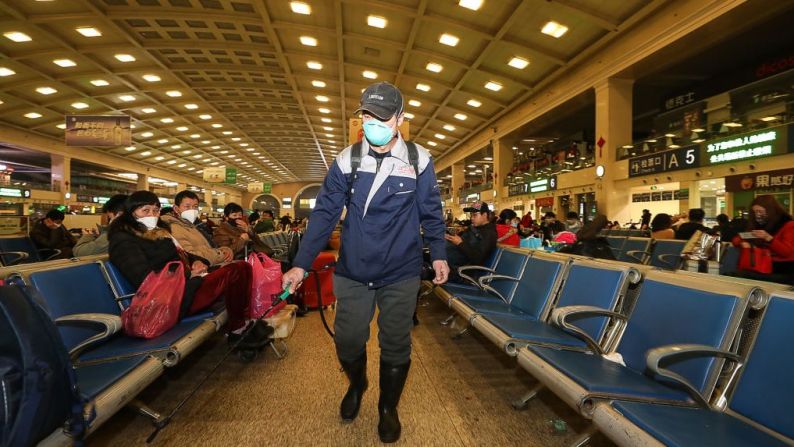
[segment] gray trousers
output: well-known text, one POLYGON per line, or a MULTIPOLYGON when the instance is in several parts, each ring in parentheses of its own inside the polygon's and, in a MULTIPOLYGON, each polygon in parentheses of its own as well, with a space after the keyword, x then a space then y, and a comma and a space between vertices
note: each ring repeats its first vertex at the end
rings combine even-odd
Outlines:
POLYGON ((420 278, 412 278, 375 289, 369 289, 367 285, 338 275, 334 275, 334 292, 337 299, 336 314, 334 325, 337 354, 342 362, 352 362, 364 355, 370 332, 370 323, 374 315, 376 303, 379 309, 378 322, 378 338, 381 351, 381 361, 393 365, 401 365, 410 361, 411 345, 411 331, 413 327, 413 318, 420 284, 420 278))

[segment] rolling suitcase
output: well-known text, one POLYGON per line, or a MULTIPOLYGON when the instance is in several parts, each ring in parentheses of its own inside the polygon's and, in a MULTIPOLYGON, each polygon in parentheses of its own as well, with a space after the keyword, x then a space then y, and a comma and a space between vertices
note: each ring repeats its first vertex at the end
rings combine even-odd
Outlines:
POLYGON ((323 270, 324 266, 335 263, 336 259, 334 254, 329 252, 321 252, 315 259, 312 265, 312 272, 309 272, 309 276, 305 279, 298 290, 298 294, 304 306, 313 309, 318 307, 317 286, 316 281, 319 277, 321 293, 322 306, 327 306, 335 303, 336 299, 333 290, 333 276, 335 268, 333 266, 327 269, 323 270))

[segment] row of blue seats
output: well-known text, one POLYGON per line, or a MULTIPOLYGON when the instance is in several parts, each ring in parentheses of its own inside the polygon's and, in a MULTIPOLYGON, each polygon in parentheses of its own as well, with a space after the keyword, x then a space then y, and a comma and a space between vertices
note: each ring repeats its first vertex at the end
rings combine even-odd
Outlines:
POLYGON ((687 242, 682 240, 668 240, 664 239, 656 240, 646 237, 636 237, 616 236, 608 235, 606 238, 617 260, 637 264, 646 264, 655 267, 667 270, 677 270, 681 265, 681 254, 687 242))
MULTIPOLYGON (((775 284, 764 284, 762 289, 757 282, 680 271, 668 272, 645 266, 534 251, 499 248, 487 267, 463 267, 462 275, 470 279, 469 284, 449 284, 435 290, 437 295, 461 317, 516 360, 522 367, 583 416, 594 421, 596 428, 621 445, 754 445, 761 446, 790 445, 794 440, 794 419, 788 405, 794 397, 794 385, 787 374, 794 365, 794 340, 787 329, 794 316, 794 294, 775 284)), ((513 404, 517 407, 527 404, 538 390, 534 389, 513 404)))
MULTIPOLYGON (((135 291, 115 267, 103 256, 90 258, 55 261, 1 268, 0 277, 8 284, 28 285, 36 289, 46 305, 49 313, 58 328, 75 369, 80 392, 88 404, 85 414, 96 414, 86 432, 91 433, 161 375, 167 367, 172 367, 198 347, 226 322, 225 310, 194 315, 180 321, 176 326, 159 337, 146 340, 123 335, 120 315, 135 291)), ((60 429, 43 441, 41 445, 69 445, 70 441, 60 429)))
POLYGON ((599 236, 612 236, 635 237, 650 237, 650 233, 648 230, 630 229, 604 229, 599 232, 599 236))
POLYGON ((12 236, 10 237, 0 237, 0 266, 7 266, 46 261, 60 255, 60 250, 50 249, 38 249, 30 237, 24 236, 12 236))

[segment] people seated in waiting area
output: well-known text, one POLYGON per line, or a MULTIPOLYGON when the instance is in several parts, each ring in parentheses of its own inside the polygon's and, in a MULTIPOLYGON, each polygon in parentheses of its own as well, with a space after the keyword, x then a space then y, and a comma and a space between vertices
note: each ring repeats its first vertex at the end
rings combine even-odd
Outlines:
MULTIPOLYGON (((172 235, 167 224, 160 217, 160 201, 154 193, 147 191, 137 191, 126 200, 123 213, 111 223, 109 231, 109 259, 133 286, 139 288, 149 272, 158 272, 170 261, 181 261, 185 264, 186 282, 180 310, 180 318, 202 311, 223 297, 228 315, 227 330, 229 334, 229 342, 237 342, 248 321, 252 274, 250 265, 244 262, 232 262, 211 271, 210 261, 186 250, 172 235)), ((249 343, 261 343, 268 335, 266 328, 257 325, 249 343)))
POLYGON ((673 219, 669 214, 664 213, 660 213, 653 217, 650 225, 651 233, 651 237, 656 240, 665 239, 675 239, 676 234, 672 227, 673 219))
POLYGON ((675 238, 681 240, 689 240, 697 230, 708 234, 714 234, 715 231, 703 225, 705 214, 704 210, 699 208, 694 208, 689 210, 688 217, 688 222, 681 224, 675 232, 675 238))
POLYGON ((577 212, 575 211, 571 211, 567 213, 565 224, 566 230, 575 234, 583 227, 582 223, 577 212))
POLYGON ((123 212, 124 204, 128 196, 123 194, 118 194, 111 197, 102 207, 102 224, 96 229, 91 229, 85 230, 82 236, 76 243, 73 249, 74 256, 79 257, 104 254, 108 254, 108 235, 107 231, 110 224, 116 218, 123 212))
POLYGON ((233 251, 227 247, 217 247, 194 225, 199 215, 199 197, 192 191, 186 190, 178 193, 175 197, 173 211, 166 215, 162 215, 161 219, 170 227, 171 234, 185 251, 202 257, 212 265, 222 264, 233 259, 233 251))
POLYGON ((235 257, 239 258, 244 256, 246 245, 256 251, 272 254, 272 250, 260 241, 256 233, 243 216, 243 208, 239 205, 235 203, 228 203, 224 209, 224 219, 213 234, 213 240, 216 245, 220 247, 229 247, 233 252, 235 257))
POLYGON ((445 234, 445 238, 447 242, 446 247, 447 260, 451 271, 449 279, 460 279, 457 275, 457 268, 466 265, 483 265, 490 254, 496 248, 497 232, 494 224, 490 222, 491 212, 487 204, 482 202, 478 202, 464 209, 464 211, 470 213, 471 223, 467 229, 456 235, 445 234))
POLYGON ((575 254, 596 258, 614 260, 616 259, 606 238, 599 235, 602 230, 608 227, 610 223, 604 215, 597 215, 594 219, 587 224, 576 234, 577 238, 576 243, 561 248, 560 252, 575 254))
POLYGON ((259 221, 255 224, 254 228, 254 232, 258 234, 275 231, 275 225, 274 216, 273 212, 269 210, 264 210, 266 211, 262 211, 259 221))
POLYGON ((66 229, 63 225, 63 222, 65 217, 64 213, 56 209, 52 209, 46 214, 44 218, 39 220, 30 231, 29 235, 34 242, 38 249, 60 250, 60 254, 52 259, 64 259, 73 257, 73 248, 76 242, 75 238, 66 229))
MULTIPOLYGON (((752 234, 743 233, 737 234, 732 241, 735 246, 745 249, 756 247, 768 250, 771 254, 772 270, 769 274, 753 271, 740 271, 737 275, 762 280, 790 284, 794 283, 794 221, 791 216, 772 195, 763 195, 755 198, 751 204, 751 216, 745 231, 752 234)), ((757 263, 761 265, 761 260, 757 258, 757 263)), ((754 255, 760 257, 760 252, 754 255)))
POLYGON ((500 212, 496 225, 497 237, 497 243, 505 245, 519 247, 520 239, 518 232, 518 222, 517 215, 513 209, 505 209, 500 212))

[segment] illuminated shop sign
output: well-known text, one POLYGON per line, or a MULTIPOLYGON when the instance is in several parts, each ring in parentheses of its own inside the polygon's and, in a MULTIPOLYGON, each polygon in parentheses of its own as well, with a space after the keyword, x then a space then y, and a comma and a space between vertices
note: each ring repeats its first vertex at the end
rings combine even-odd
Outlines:
POLYGON ((629 177, 639 176, 692 168, 700 167, 700 160, 699 147, 695 145, 677 149, 631 158, 629 161, 629 177))
POLYGON ((760 158, 784 154, 790 150, 788 139, 788 126, 778 127, 722 139, 704 144, 704 163, 709 164, 714 164, 760 158))
POLYGON ((725 177, 725 190, 728 192, 736 192, 749 191, 759 189, 769 189, 780 188, 787 189, 794 186, 794 168, 787 169, 729 176, 725 177))
POLYGON ((14 188, 0 187, 0 196, 4 197, 23 198, 30 198, 30 190, 14 188))

